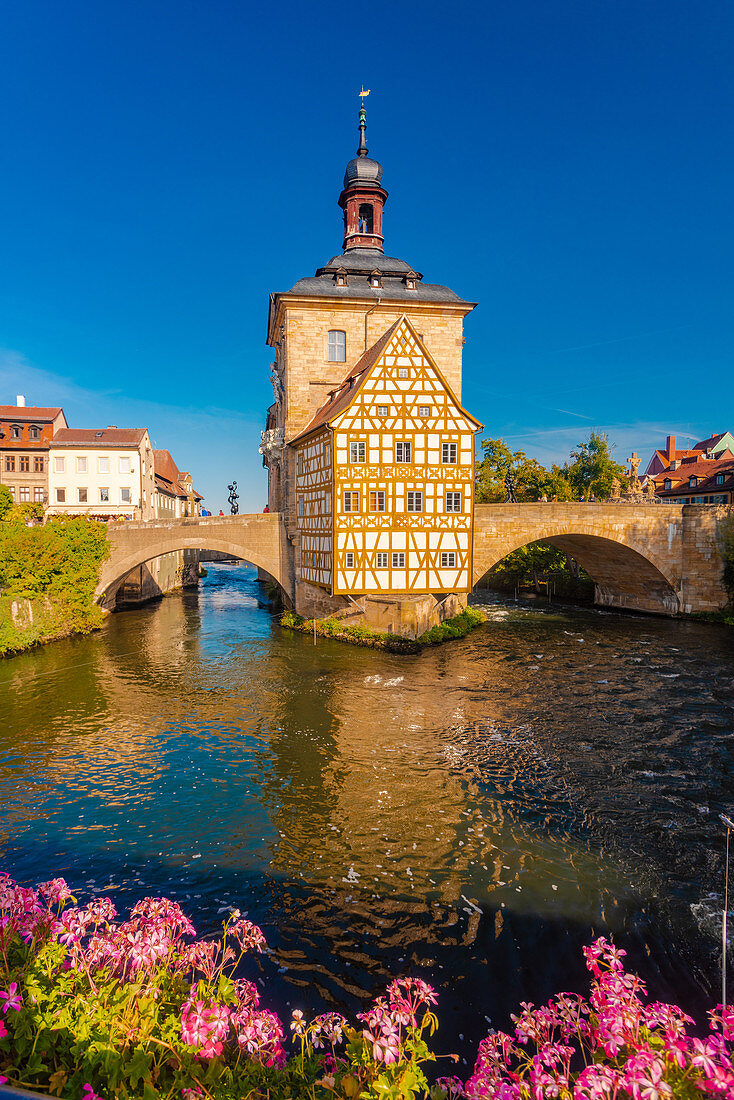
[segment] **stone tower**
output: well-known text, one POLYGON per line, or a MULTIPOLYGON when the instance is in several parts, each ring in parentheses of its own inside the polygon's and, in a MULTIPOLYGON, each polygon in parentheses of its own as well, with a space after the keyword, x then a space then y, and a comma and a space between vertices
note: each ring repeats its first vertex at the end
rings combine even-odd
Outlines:
POLYGON ((270 294, 267 342, 274 350, 271 377, 275 399, 269 410, 260 448, 269 478, 269 510, 282 512, 289 526, 295 526, 295 452, 288 445, 305 427, 333 390, 338 389, 351 366, 403 315, 407 317, 457 399, 461 400, 463 320, 475 306, 444 285, 423 282, 422 274, 408 262, 385 254, 383 216, 388 194, 382 183, 383 165, 368 156, 365 107, 359 113, 359 144, 356 155, 347 165, 339 200, 344 222, 343 253, 334 256, 311 277, 302 278, 287 291, 270 294))

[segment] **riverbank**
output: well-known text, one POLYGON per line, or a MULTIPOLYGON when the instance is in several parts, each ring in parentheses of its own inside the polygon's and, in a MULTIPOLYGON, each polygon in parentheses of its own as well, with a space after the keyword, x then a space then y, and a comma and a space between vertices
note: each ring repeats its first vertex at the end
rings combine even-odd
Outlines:
POLYGON ((425 646, 434 646, 447 641, 466 637, 470 632, 487 621, 486 615, 476 608, 468 607, 457 615, 435 626, 415 640, 394 634, 376 631, 365 625, 351 625, 332 617, 319 620, 307 620, 291 611, 285 611, 280 618, 280 626, 320 637, 327 637, 347 644, 380 649, 395 653, 406 654, 420 653, 425 646))

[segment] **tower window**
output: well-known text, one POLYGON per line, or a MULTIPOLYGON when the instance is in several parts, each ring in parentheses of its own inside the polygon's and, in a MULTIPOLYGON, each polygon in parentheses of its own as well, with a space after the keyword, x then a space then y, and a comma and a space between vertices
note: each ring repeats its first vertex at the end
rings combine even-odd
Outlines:
POLYGON ((373 206, 370 204, 360 204, 358 215, 358 228, 360 233, 372 234, 374 221, 373 206))
POLYGON ((330 330, 328 333, 328 362, 346 362, 346 332, 341 330, 330 330))

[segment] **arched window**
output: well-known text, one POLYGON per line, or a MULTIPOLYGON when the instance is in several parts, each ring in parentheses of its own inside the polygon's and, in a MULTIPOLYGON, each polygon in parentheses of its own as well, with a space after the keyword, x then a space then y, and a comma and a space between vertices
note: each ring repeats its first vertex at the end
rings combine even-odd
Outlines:
POLYGON ((12 425, 10 431, 10 438, 13 440, 20 440, 22 436, 22 429, 20 425, 12 425))
POLYGON ((373 206, 370 204, 360 204, 358 215, 358 228, 360 233, 372 234, 374 217, 373 212, 373 206))
POLYGON ((330 330, 328 333, 328 362, 346 362, 346 332, 341 330, 330 330))
POLYGON ((38 441, 41 437, 41 430, 38 426, 32 425, 29 429, 29 439, 33 441, 38 441))

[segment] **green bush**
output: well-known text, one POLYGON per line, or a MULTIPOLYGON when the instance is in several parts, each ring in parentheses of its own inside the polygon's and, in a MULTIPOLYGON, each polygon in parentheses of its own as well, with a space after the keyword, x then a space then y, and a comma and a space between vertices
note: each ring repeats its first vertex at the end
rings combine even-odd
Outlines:
POLYGON ((11 493, 8 487, 3 484, 0 484, 0 520, 5 519, 13 507, 14 501, 11 493))
POLYGON ((83 517, 57 517, 41 525, 28 526, 19 511, 14 508, 0 525, 0 655, 25 649, 42 640, 67 633, 86 632, 100 625, 103 614, 94 599, 101 564, 109 554, 106 525, 83 517), (16 604, 16 618, 12 613, 12 604, 16 604))
POLYGON ((472 607, 466 607, 461 613, 435 626, 419 637, 419 642, 424 645, 432 645, 439 644, 447 640, 466 637, 472 630, 486 621, 486 615, 481 611, 472 607))

